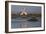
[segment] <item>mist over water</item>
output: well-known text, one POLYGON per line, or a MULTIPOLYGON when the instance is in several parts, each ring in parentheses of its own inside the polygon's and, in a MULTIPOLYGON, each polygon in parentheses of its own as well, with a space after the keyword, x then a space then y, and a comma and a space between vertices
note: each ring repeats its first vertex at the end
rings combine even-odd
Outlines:
POLYGON ((39 6, 25 6, 15 5, 11 5, 11 15, 12 13, 11 18, 11 28, 32 28, 37 27, 41 27, 41 7, 39 6), (21 11, 23 13, 24 10, 28 15, 26 18, 22 18, 22 16, 20 16, 21 11), (33 19, 32 16, 33 15, 34 17, 35 15, 36 19, 33 19), (34 21, 31 20, 32 18, 34 21), (36 17, 36 16, 37 16, 38 17, 36 17), (35 20, 36 20, 37 21, 35 21, 35 20))

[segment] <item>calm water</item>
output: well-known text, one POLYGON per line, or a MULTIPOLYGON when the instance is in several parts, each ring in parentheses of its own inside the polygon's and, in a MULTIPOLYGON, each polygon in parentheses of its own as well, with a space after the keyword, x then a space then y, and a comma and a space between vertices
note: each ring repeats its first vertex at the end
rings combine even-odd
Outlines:
POLYGON ((41 27, 41 21, 39 17, 38 18, 37 17, 38 21, 28 21, 26 20, 31 19, 31 17, 25 18, 17 17, 19 18, 14 19, 14 17, 11 21, 11 28, 28 28, 37 27, 41 27))

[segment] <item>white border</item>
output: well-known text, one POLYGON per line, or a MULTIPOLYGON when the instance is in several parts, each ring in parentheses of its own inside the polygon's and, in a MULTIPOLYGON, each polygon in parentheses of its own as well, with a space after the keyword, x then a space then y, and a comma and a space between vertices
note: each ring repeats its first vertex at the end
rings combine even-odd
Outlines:
POLYGON ((9 21, 8 19, 9 23, 8 21, 9 25, 9 32, 18 31, 25 31, 32 30, 30 31, 35 30, 43 30, 44 28, 44 9, 43 11, 44 7, 42 4, 28 4, 24 3, 26 4, 22 3, 9 3, 9 21), (42 10, 41 8, 42 16, 41 19, 42 17, 41 22, 41 27, 33 28, 23 28, 11 29, 11 5, 19 5, 30 6, 41 6, 42 10))

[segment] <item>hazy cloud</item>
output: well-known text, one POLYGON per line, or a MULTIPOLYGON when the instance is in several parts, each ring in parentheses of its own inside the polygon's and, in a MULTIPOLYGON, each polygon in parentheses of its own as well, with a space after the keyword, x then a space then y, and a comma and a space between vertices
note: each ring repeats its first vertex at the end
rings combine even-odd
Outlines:
POLYGON ((39 6, 21 6, 15 5, 11 5, 11 9, 12 13, 17 13, 18 11, 18 13, 22 11, 24 11, 24 7, 25 8, 25 12, 26 11, 29 13, 34 13, 38 14, 41 13, 41 7, 39 6))

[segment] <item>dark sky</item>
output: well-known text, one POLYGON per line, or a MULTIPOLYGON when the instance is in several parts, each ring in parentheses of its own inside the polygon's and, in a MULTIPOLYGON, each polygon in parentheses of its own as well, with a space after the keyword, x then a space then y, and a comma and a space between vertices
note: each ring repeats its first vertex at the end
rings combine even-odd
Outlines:
POLYGON ((41 12, 41 7, 39 6, 21 6, 15 5, 11 5, 11 9, 12 13, 18 13, 24 10, 25 7, 25 11, 29 13, 33 13, 40 14, 41 12))

